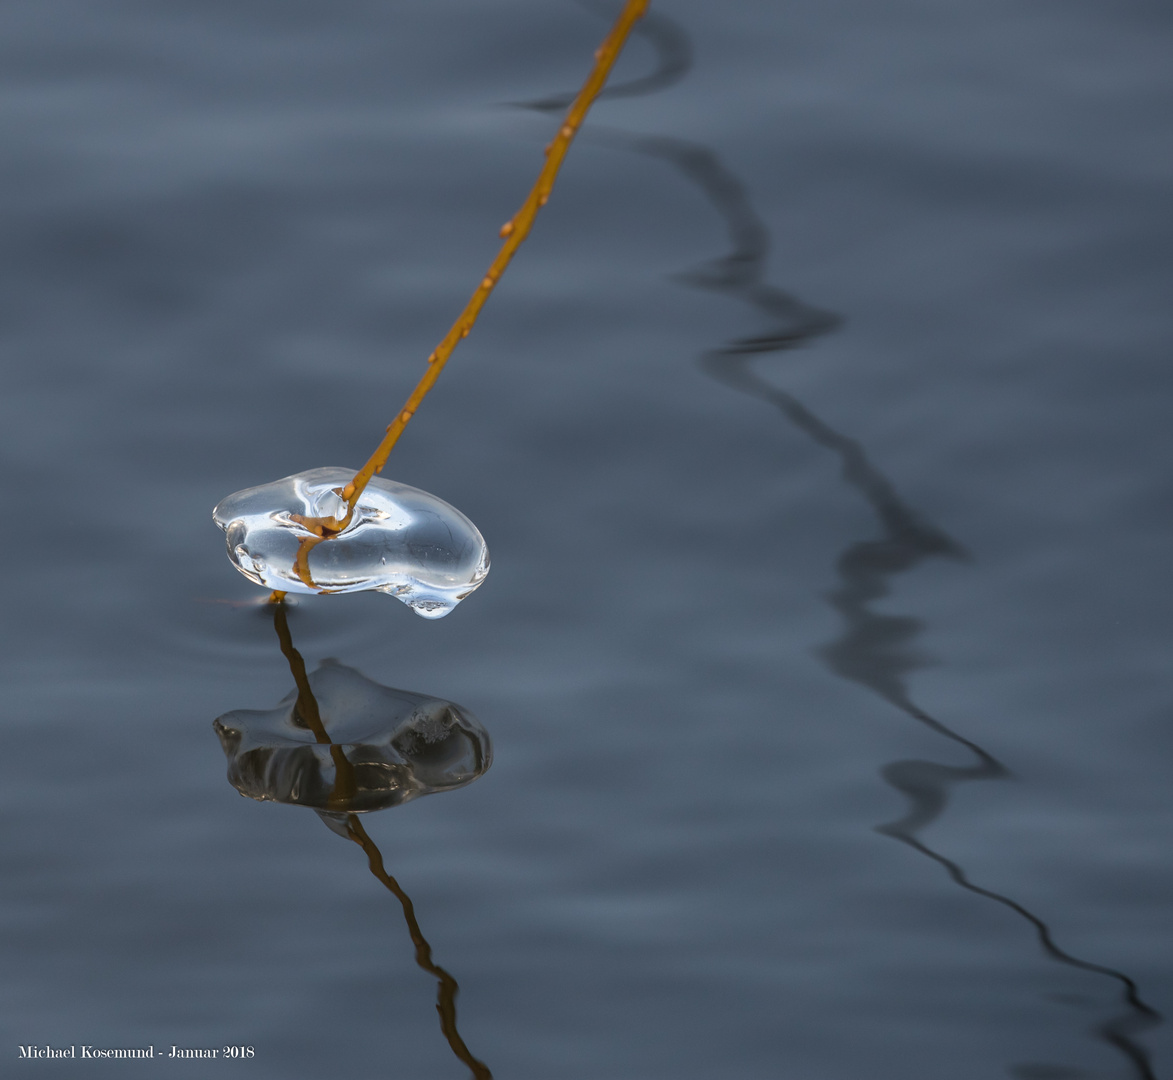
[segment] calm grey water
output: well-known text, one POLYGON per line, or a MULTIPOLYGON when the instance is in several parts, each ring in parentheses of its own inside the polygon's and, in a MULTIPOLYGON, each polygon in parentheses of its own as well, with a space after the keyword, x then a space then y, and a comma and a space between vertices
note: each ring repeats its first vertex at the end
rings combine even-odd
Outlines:
MULTIPOLYGON (((485 586, 447 619, 429 624, 383 596, 308 599, 290 613, 289 636, 311 671, 329 657, 384 685, 461 703, 492 733, 495 763, 474 785, 362 818, 435 958, 458 984, 459 1037, 496 1078, 1137 1078, 1173 1075, 1173 861, 1170 501, 1173 15, 1153 1, 664 3, 615 73, 628 92, 599 103, 535 232, 394 454, 387 475, 444 497, 478 523, 495 561, 485 586)), ((5 537, 0 1054, 6 1076, 467 1077, 436 1018, 437 976, 420 971, 401 902, 368 871, 368 856, 305 809, 243 800, 230 788, 212 720, 234 710, 271 708, 295 686, 272 619, 228 562, 209 510, 226 493, 313 467, 362 463, 489 261, 558 120, 538 104, 578 85, 606 20, 572 3, 7 0, 0 12, 2 414, 5 537), (256 1049, 249 1061, 21 1062, 25 1044, 256 1049)))

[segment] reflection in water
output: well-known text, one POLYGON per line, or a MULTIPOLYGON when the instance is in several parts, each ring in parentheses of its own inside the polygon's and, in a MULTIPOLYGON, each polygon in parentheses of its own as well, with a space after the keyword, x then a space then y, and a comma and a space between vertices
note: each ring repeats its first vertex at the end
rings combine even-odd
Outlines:
MULTIPOLYGON (((818 650, 823 660, 838 676, 863 685, 938 735, 964 748, 974 760, 964 767, 925 761, 896 761, 880 770, 885 781, 909 800, 908 813, 876 830, 905 844, 942 866, 958 886, 1007 907, 1032 925, 1046 954, 1054 961, 1116 981, 1125 1009, 1096 1027, 1097 1036, 1124 1056, 1134 1076, 1149 1080, 1154 1077, 1148 1053, 1134 1038, 1139 1032, 1161 1022, 1161 1016, 1141 999, 1135 982, 1123 972, 1080 959, 1056 945, 1046 922, 1012 898, 972 883, 961 866, 929 847, 918 834, 945 811, 953 785, 967 781, 1000 779, 1008 774, 1004 766, 977 744, 950 729, 914 703, 905 677, 924 662, 912 647, 923 626, 916 618, 879 613, 870 606, 890 593, 890 579, 932 557, 969 558, 963 548, 941 530, 921 519, 900 497, 889 480, 870 461, 859 443, 830 427, 793 395, 762 378, 750 365, 758 355, 795 348, 838 326, 837 316, 807 305, 767 282, 765 272, 770 239, 768 229, 754 209, 741 182, 710 148, 672 138, 634 136, 625 132, 594 127, 592 138, 665 161, 701 190, 725 223, 731 246, 730 253, 680 277, 683 282, 741 300, 771 321, 768 333, 736 340, 703 356, 703 368, 718 381, 770 403, 810 439, 840 457, 844 480, 874 509, 881 536, 848 545, 837 561, 838 584, 828 598, 845 623, 841 637, 818 650)), ((687 69, 692 54, 684 31, 662 16, 642 29, 657 49, 660 64, 654 75, 625 85, 628 93, 648 92, 678 80, 687 69)), ((1021 1080, 1081 1076, 1081 1071, 1041 1064, 1023 1064, 1010 1069, 1021 1080)), ((560 98, 528 104, 532 109, 552 109, 560 98)))
POLYGON ((271 711, 239 710, 223 715, 213 723, 228 760, 229 781, 241 794, 262 801, 275 801, 335 812, 363 812, 393 807, 418 796, 465 786, 487 771, 492 757, 488 734, 470 713, 451 702, 381 686, 349 667, 327 659, 309 676, 291 640, 284 620, 277 620, 283 649, 297 680, 297 689, 271 711))
MULTIPOLYGON (((598 95, 598 99, 640 96, 662 90, 681 80, 692 68, 693 56, 691 40, 685 30, 673 20, 661 14, 652 7, 633 28, 633 36, 642 38, 652 43, 657 55, 657 67, 650 74, 624 82, 607 85, 598 95)), ((574 101, 577 91, 570 91, 519 104, 523 107, 545 112, 562 112, 574 101)), ((614 18, 614 12, 609 7, 592 3, 582 4, 607 20, 614 18)))
MULTIPOLYGON (((844 478, 874 509, 881 536, 849 545, 837 560, 838 585, 828 598, 845 623, 841 636, 818 652, 838 676, 861 684, 937 734, 967 749, 974 761, 966 767, 924 761, 896 761, 882 768, 882 778, 911 801, 908 812, 901 819, 878 827, 877 832, 899 840, 943 866, 959 886, 1007 907, 1032 924, 1045 951, 1054 961, 1111 978, 1120 984, 1125 1011, 1097 1026, 1097 1035, 1125 1056, 1137 1076, 1149 1080, 1154 1076, 1147 1051, 1133 1038, 1136 1033, 1160 1021, 1160 1015, 1142 1000, 1132 979, 1122 972, 1076 958, 1056 945, 1045 922, 1015 900, 972 883, 959 865, 931 848, 918 836, 947 806, 952 786, 965 781, 998 779, 1007 775, 1005 767, 976 743, 960 735, 920 708, 910 695, 905 676, 924 662, 911 646, 923 627, 919 619, 876 612, 870 605, 891 593, 890 579, 935 556, 966 559, 965 550, 943 532, 917 516, 868 458, 859 444, 830 427, 793 396, 766 381, 749 367, 755 354, 790 349, 833 327, 833 318, 794 299, 763 281, 769 233, 746 199, 743 188, 710 151, 670 140, 641 140, 637 148, 671 162, 702 188, 725 217, 734 247, 730 255, 685 278, 691 284, 735 295, 777 322, 769 334, 740 340, 704 356, 704 368, 719 381, 771 403, 805 434, 840 457, 844 478)), ((1023 1078, 1032 1074, 1031 1065, 1016 1070, 1023 1078)))
POLYGON ((458 1059, 468 1066, 476 1080, 493 1080, 489 1068, 472 1055, 457 1030, 455 999, 459 989, 457 982, 445 969, 433 961, 430 946, 419 927, 412 902, 393 876, 386 871, 381 853, 354 813, 346 815, 346 826, 349 837, 361 846, 367 857, 370 871, 400 902, 415 950, 415 959, 420 968, 436 977, 438 981, 437 1002, 436 1006, 443 1034, 458 1059))
POLYGON ((470 1052, 457 1030, 455 1002, 459 987, 455 979, 432 959, 431 948, 418 925, 412 901, 385 867, 382 854, 359 820, 358 813, 394 806, 418 796, 464 786, 483 774, 492 762, 489 735, 472 715, 454 703, 377 685, 353 668, 327 660, 311 675, 291 638, 285 604, 270 604, 280 645, 294 678, 295 689, 276 709, 265 711, 238 710, 218 718, 213 724, 229 762, 228 780, 243 795, 262 801, 276 801, 315 808, 331 830, 363 848, 371 873, 396 897, 402 908, 419 967, 438 979, 437 1007, 442 1031, 455 1056, 469 1068, 476 1080, 493 1080, 490 1070, 470 1052))

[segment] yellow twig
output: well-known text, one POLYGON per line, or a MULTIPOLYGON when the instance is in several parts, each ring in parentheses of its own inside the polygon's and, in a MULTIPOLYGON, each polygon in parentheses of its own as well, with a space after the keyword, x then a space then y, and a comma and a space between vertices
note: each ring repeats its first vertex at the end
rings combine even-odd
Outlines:
POLYGON ((529 232, 540 209, 547 201, 570 144, 607 79, 634 25, 646 12, 650 0, 627 0, 622 12, 595 55, 595 64, 582 88, 571 105, 556 136, 546 149, 546 161, 532 189, 519 210, 500 230, 504 243, 462 312, 446 335, 429 357, 427 369, 371 457, 339 494, 348 507, 343 517, 313 518, 295 516, 295 520, 315 535, 302 541, 297 560, 297 572, 302 581, 313 588, 308 566, 308 553, 316 543, 338 533, 349 524, 358 498, 375 474, 381 472, 396 442, 460 341, 467 337, 489 295, 529 232))

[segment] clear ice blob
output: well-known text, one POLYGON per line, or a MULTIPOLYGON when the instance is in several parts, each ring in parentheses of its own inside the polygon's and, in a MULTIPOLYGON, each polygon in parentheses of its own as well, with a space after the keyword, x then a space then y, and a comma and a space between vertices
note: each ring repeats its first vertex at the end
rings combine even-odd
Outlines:
POLYGON ((339 517, 345 509, 338 492, 354 477, 354 469, 330 467, 310 470, 267 484, 243 490, 224 498, 213 510, 214 521, 225 531, 229 557, 242 574, 258 584, 274 590, 298 593, 342 593, 375 590, 397 597, 424 618, 442 618, 482 583, 490 567, 487 545, 475 525, 457 509, 425 491, 375 476, 363 492, 347 529, 309 548, 308 565, 312 587, 300 578, 295 567, 300 545, 314 535, 294 519, 294 515, 310 518, 339 517))
POLYGON ((362 813, 396 806, 419 796, 465 786, 482 775, 492 764, 492 749, 488 733, 469 711, 449 701, 379 685, 349 666, 327 659, 307 678, 313 701, 307 702, 294 690, 274 710, 237 710, 221 716, 213 724, 228 761, 228 780, 241 794, 252 799, 305 806, 331 814, 362 813), (317 712, 311 720, 302 713, 308 706, 317 712))

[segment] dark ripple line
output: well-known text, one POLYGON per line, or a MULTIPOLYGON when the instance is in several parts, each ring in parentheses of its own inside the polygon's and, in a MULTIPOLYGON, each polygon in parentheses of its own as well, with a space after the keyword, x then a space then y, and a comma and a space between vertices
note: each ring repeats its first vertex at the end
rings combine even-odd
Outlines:
MULTIPOLYGON (((1148 1053, 1131 1036, 1161 1022, 1161 1015, 1141 999, 1135 980, 1119 970, 1078 958, 1057 946, 1046 923, 1017 900, 971 882, 961 866, 925 844, 916 834, 944 813, 954 783, 1005 778, 1009 771, 991 754, 917 706, 906 686, 905 675, 925 662, 910 647, 923 628, 921 619, 877 613, 868 605, 892 592, 887 579, 935 556, 969 559, 965 549, 941 530, 923 521, 897 494, 893 485, 870 461, 859 443, 830 427, 792 395, 761 378, 747 366, 755 355, 793 348, 834 327, 833 317, 812 309, 763 281, 769 234, 744 197, 744 190, 710 151, 688 146, 676 159, 685 175, 699 179, 703 190, 723 212, 735 250, 709 267, 707 273, 688 275, 687 283, 732 294, 768 315, 785 318, 773 334, 739 340, 704 355, 703 368, 726 385, 768 401, 814 441, 841 456, 844 480, 870 502, 885 533, 881 539, 855 543, 845 550, 836 564, 841 585, 827 597, 846 622, 842 637, 818 650, 825 663, 839 676, 861 684, 936 733, 967 748, 977 759, 972 767, 958 767, 920 761, 896 761, 881 769, 884 780, 910 800, 910 811, 898 821, 877 827, 877 832, 897 839, 944 867, 955 884, 1008 908, 1031 923, 1046 954, 1062 964, 1114 979, 1121 984, 1129 1013, 1100 1024, 1095 1033, 1125 1056, 1142 1080, 1156 1080, 1148 1053)), ((672 148, 660 139, 649 152, 673 161, 672 148)))
POLYGON ((830 427, 791 394, 767 382, 748 367, 754 356, 794 348, 837 326, 834 316, 816 310, 764 282, 764 265, 769 246, 769 233, 749 203, 743 187, 710 150, 689 145, 675 153, 672 140, 656 139, 642 149, 676 164, 686 176, 695 179, 725 217, 734 251, 683 279, 689 284, 731 294, 782 323, 772 334, 740 339, 704 355, 701 366, 722 383, 769 402, 815 442, 841 456, 844 481, 859 492, 872 507, 883 529, 883 538, 851 544, 836 562, 841 585, 827 597, 846 623, 842 637, 817 650, 824 662, 840 677, 863 685, 942 737, 964 746, 977 760, 973 766, 958 767, 920 761, 896 761, 881 769, 883 779, 910 800, 910 811, 896 822, 878 826, 876 832, 897 839, 944 867, 955 884, 1008 908, 1032 924, 1047 955, 1059 963, 1117 980, 1130 1011, 1095 1028, 1097 1035, 1127 1058, 1140 1080, 1156 1080, 1148 1053, 1132 1036, 1161 1022, 1161 1015, 1141 999, 1135 980, 1119 970, 1078 958, 1057 946, 1046 922, 1014 899, 971 882, 961 865, 932 849, 916 834, 945 812, 954 783, 1005 778, 1010 773, 994 756, 920 708, 909 693, 904 676, 925 662, 910 646, 924 627, 921 619, 877 613, 868 605, 892 592, 887 578, 910 570, 929 557, 970 558, 963 547, 938 528, 922 520, 898 495, 892 483, 870 461, 859 443, 830 427))
MULTIPOLYGON (((929 847, 917 834, 943 814, 955 783, 1007 778, 1010 770, 983 748, 918 707, 908 691, 905 676, 926 662, 911 646, 925 625, 917 618, 877 613, 868 605, 892 592, 887 578, 908 571, 932 556, 969 561, 968 551, 940 529, 922 519, 900 497, 891 481, 871 462, 860 443, 833 428, 790 393, 765 380, 750 366, 757 356, 794 349, 840 326, 839 315, 811 306, 767 282, 765 271, 771 236, 741 181, 709 147, 674 138, 641 136, 593 125, 584 132, 590 139, 660 159, 698 187, 725 223, 731 251, 677 277, 683 284, 729 295, 768 317, 775 324, 768 333, 740 338, 702 355, 701 366, 714 380, 772 404, 809 439, 840 456, 844 480, 871 505, 883 530, 882 538, 854 543, 842 552, 835 567, 841 584, 827 598, 846 623, 842 637, 816 650, 826 665, 841 678, 861 684, 937 734, 966 748, 977 760, 969 767, 922 761, 895 761, 881 768, 882 778, 910 801, 908 812, 897 821, 875 827, 878 833, 899 840, 944 868, 956 885, 1008 908, 1031 924, 1046 955, 1057 962, 1118 981, 1129 1011, 1094 1028, 1096 1034, 1125 1057, 1141 1080, 1156 1080, 1148 1052, 1131 1037, 1162 1022, 1164 1017, 1142 999, 1135 981, 1123 971, 1081 959, 1057 946, 1047 922, 1010 897, 974 883, 959 864, 929 847)), ((665 16, 645 25, 660 58, 656 72, 616 88, 612 96, 632 96, 661 89, 682 77, 691 65, 692 52, 686 31, 665 16)), ((567 97, 560 95, 521 105, 542 112, 564 108, 567 97)))
MULTIPOLYGON (((693 51, 690 37, 678 23, 650 8, 633 29, 633 35, 644 38, 654 47, 658 66, 650 73, 625 82, 607 86, 598 94, 599 99, 641 96, 660 91, 682 80, 693 67, 693 51)), ((544 112, 561 112, 568 108, 575 98, 578 91, 567 91, 526 102, 512 103, 516 106, 544 112)), ((614 17, 614 10, 604 5, 581 3, 589 10, 610 20, 614 17)))

